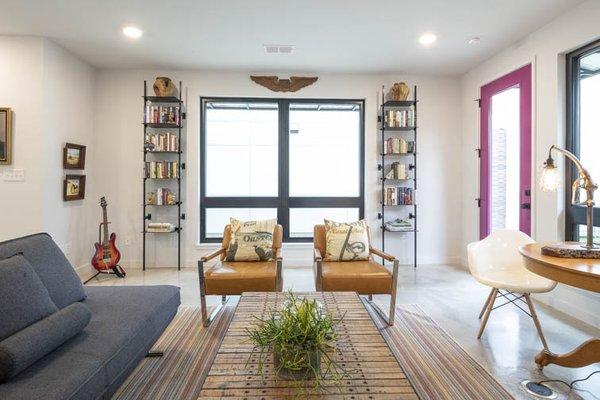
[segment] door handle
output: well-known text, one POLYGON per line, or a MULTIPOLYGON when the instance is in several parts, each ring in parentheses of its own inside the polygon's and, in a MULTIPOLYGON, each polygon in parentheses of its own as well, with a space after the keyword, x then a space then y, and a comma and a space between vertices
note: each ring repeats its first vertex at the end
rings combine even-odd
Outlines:
POLYGON ((521 205, 520 203, 520 208, 523 209, 525 209, 530 210, 531 208, 531 204, 529 203, 522 203, 521 205))

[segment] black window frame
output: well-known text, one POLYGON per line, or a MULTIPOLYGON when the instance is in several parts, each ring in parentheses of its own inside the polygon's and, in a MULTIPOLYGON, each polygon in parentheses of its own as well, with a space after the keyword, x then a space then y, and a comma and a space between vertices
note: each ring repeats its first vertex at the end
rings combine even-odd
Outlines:
MULTIPOLYGON (((571 52, 566 55, 566 149, 570 151, 579 158, 580 156, 580 124, 579 105, 580 73, 579 62, 581 58, 600 50, 600 40, 596 40, 571 52)), ((571 184, 578 176, 578 172, 575 166, 570 162, 566 162, 565 167, 565 240, 570 241, 579 241, 579 232, 578 225, 586 225, 586 207, 578 205, 576 206, 571 205, 572 191, 571 184)), ((596 205, 593 216, 594 226, 600 226, 600 208, 596 205)))
POLYGON ((200 97, 200 160, 199 164, 200 194, 199 205, 200 243, 220 243, 223 238, 216 238, 206 237, 205 215, 208 208, 277 208, 277 222, 283 226, 283 242, 313 242, 313 237, 290 237, 289 220, 289 213, 291 208, 359 208, 359 219, 364 219, 365 199, 365 99, 276 98, 234 97, 200 97), (278 197, 206 197, 206 120, 205 116, 206 106, 209 102, 254 103, 277 103, 279 127, 278 134, 278 197), (359 197, 289 197, 289 103, 349 104, 357 104, 360 108, 359 127, 360 131, 359 148, 359 197))

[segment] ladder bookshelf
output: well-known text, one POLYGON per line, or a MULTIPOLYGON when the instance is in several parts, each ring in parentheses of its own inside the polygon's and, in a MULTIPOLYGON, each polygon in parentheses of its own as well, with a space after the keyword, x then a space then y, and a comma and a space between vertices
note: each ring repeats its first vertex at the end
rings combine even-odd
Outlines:
POLYGON ((183 109, 181 80, 179 84, 178 97, 171 97, 149 96, 147 81, 144 81, 143 100, 143 160, 144 164, 143 189, 143 270, 146 270, 148 235, 176 235, 177 245, 177 268, 181 270, 181 240, 182 220, 186 220, 182 209, 181 186, 185 164, 182 160, 183 148, 182 132, 186 115, 183 109), (148 229, 148 225, 159 210, 170 211, 176 210, 176 216, 170 216, 174 229, 162 231, 148 229), (159 186, 170 186, 165 188, 159 186))
POLYGON ((417 205, 415 201, 417 186, 417 133, 418 129, 417 108, 417 87, 413 86, 413 100, 395 101, 385 100, 385 87, 382 86, 381 102, 378 115, 378 127, 381 138, 379 150, 380 161, 378 165, 378 170, 380 174, 381 189, 380 210, 377 217, 381 221, 382 241, 382 250, 385 251, 385 242, 387 234, 400 235, 413 235, 413 266, 417 268, 417 205), (410 226, 400 227, 396 230, 392 230, 386 223, 386 218, 399 219, 406 223, 410 222, 410 226))

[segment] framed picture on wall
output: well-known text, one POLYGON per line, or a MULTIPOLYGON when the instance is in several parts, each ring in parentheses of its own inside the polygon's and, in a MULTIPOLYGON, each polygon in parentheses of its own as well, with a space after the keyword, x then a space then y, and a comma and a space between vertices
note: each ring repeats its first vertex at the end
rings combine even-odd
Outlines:
POLYGON ((0 165, 6 165, 11 164, 12 158, 12 112, 10 108, 0 108, 0 165))
POLYGON ((86 146, 69 143, 66 143, 63 152, 63 169, 85 169, 85 164, 86 146))
POLYGON ((82 200, 85 196, 85 187, 86 175, 66 175, 63 186, 63 200, 66 201, 82 200))

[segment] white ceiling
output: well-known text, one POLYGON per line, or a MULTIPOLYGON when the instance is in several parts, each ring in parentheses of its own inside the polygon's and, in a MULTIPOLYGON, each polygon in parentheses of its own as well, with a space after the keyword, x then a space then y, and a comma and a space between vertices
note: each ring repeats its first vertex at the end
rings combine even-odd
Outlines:
POLYGON ((380 73, 395 72, 449 75, 462 73, 544 25, 583 0, 260 0, 0 0, 0 34, 21 34, 47 36, 97 67, 128 68, 231 69, 240 70, 294 72, 347 72, 380 73), (263 44, 295 44, 295 52, 291 55, 264 54, 263 44), (127 24, 135 24, 144 30, 144 36, 136 42, 124 38, 120 29, 127 24), (425 48, 418 44, 418 37, 426 31, 435 32, 439 38, 435 45, 425 48), (482 39, 478 45, 468 45, 467 40, 476 35, 482 39))

